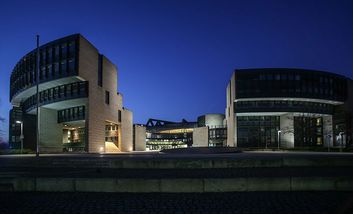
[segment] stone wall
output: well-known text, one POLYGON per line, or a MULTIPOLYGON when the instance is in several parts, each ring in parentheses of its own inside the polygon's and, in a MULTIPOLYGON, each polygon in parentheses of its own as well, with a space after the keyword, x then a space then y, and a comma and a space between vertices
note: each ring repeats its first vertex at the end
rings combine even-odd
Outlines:
POLYGON ((135 151, 145 151, 146 149, 146 127, 144 126, 138 125, 134 125, 134 139, 135 151))
POLYGON ((192 146, 195 147, 208 147, 209 141, 208 131, 208 127, 198 127, 193 129, 193 142, 192 146))

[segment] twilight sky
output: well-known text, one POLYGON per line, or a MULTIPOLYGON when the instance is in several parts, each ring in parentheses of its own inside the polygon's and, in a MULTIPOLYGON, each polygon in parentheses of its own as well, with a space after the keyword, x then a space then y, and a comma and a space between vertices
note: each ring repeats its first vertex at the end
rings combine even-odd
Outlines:
POLYGON ((225 103, 225 89, 232 72, 236 68, 278 67, 303 68, 330 71, 353 78, 353 0, 314 1, 310 0, 246 0, 242 1, 230 0, 167 0, 85 1, 62 0, 58 1, 39 0, 33 1, 1 0, 0 5, 0 118, 5 118, 6 122, 0 125, 0 129, 5 132, 7 139, 9 102, 9 80, 12 69, 20 58, 35 47, 35 34, 41 34, 41 44, 74 33, 81 33, 119 68, 118 90, 124 95, 124 106, 134 111, 134 123, 145 123, 148 118, 153 118, 178 121, 184 118, 188 120, 196 120, 197 116, 207 113, 224 113, 225 103))

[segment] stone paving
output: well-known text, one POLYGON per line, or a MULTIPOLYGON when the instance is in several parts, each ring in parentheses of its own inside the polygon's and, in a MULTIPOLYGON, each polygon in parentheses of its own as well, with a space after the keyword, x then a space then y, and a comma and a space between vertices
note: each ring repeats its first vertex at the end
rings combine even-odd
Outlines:
POLYGON ((89 169, 85 168, 34 168, 30 167, 24 168, 12 168, 0 167, 0 177, 12 176, 23 177, 68 177, 70 178, 75 177, 92 178, 90 177, 99 178, 103 177, 114 178, 143 178, 147 179, 158 178, 227 178, 250 177, 329 177, 335 176, 336 177, 353 177, 353 167, 338 167, 277 167, 255 168, 232 168, 224 169, 220 168, 204 169, 200 168, 194 169, 124 169, 96 168, 89 169))
POLYGON ((302 214, 309 213, 320 214, 337 213, 344 214, 353 213, 353 192, 253 192, 209 193, 140 193, 136 194, 132 193, 60 193, 22 192, 18 193, 10 192, 0 192, 0 214, 13 213, 58 213, 62 214, 69 213, 83 213, 87 214, 92 213, 284 213, 288 214, 295 213, 302 214))

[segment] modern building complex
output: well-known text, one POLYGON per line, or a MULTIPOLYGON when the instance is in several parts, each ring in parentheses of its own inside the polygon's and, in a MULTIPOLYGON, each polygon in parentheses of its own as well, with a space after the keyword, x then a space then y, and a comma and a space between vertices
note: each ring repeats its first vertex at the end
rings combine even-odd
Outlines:
POLYGON ((299 69, 277 68, 251 69, 238 69, 233 73, 226 90, 226 114, 208 114, 198 117, 197 122, 189 122, 185 120, 177 122, 149 119, 145 125, 134 125, 132 112, 123 107, 122 94, 117 92, 117 84, 118 74, 116 66, 104 56, 88 41, 81 34, 74 34, 48 43, 39 47, 37 56, 37 48, 21 58, 14 68, 10 80, 10 101, 13 107, 10 111, 9 130, 9 147, 36 150, 38 137, 40 152, 47 153, 73 152, 110 153, 125 151, 139 151, 186 147, 216 147, 221 146, 266 148, 275 147, 291 148, 296 147, 345 147, 353 144, 353 81, 347 77, 322 71, 299 69), (37 102, 39 107, 37 117, 37 102))
POLYGON ((198 122, 189 122, 184 119, 180 122, 173 122, 154 119, 149 119, 146 124, 146 147, 150 150, 157 150, 173 148, 194 147, 223 146, 226 142, 226 128, 224 125, 224 114, 208 114, 198 117, 198 122))
POLYGON ((267 68, 265 69, 245 69, 235 70, 227 87, 227 96, 226 118, 227 128, 227 145, 239 147, 275 147, 279 146, 288 148, 297 147, 344 146, 352 144, 352 137, 353 83, 350 79, 340 75, 321 71, 297 69, 267 68))
POLYGON ((118 76, 116 66, 97 50, 92 44, 79 34, 74 34, 48 43, 39 47, 39 80, 36 76, 36 49, 30 52, 21 58, 14 68, 10 80, 10 101, 14 108, 10 112, 10 122, 9 137, 10 145, 14 148, 19 148, 21 139, 21 127, 23 127, 23 142, 24 148, 35 150, 36 146, 36 109, 37 103, 36 86, 39 82, 39 148, 41 152, 83 151, 88 152, 108 152, 131 151, 133 147, 133 137, 132 112, 124 108, 122 102, 122 94, 117 93, 117 80, 118 76))

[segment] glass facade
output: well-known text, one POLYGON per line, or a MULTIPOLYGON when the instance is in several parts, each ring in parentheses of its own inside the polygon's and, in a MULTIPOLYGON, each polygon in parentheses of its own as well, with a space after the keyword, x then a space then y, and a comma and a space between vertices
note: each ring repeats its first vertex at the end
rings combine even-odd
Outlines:
POLYGON ((22 114, 23 116, 22 109, 19 107, 12 107, 14 108, 10 110, 9 119, 9 142, 10 148, 17 149, 21 148, 20 147, 21 139, 20 140, 21 130, 21 124, 15 122, 18 121, 22 121, 22 114))
POLYGON ((280 116, 237 116, 237 141, 238 147, 259 147, 264 148, 273 147, 277 147, 278 135, 277 131, 280 130, 280 116))
POLYGON ((294 140, 294 146, 297 147, 303 147, 322 146, 323 144, 323 118, 321 117, 294 117, 294 133, 295 131, 294 140))
POLYGON ((147 136, 147 141, 146 146, 151 150, 158 150, 174 148, 178 148, 187 147, 192 145, 193 134, 191 130, 180 130, 180 132, 174 132, 176 131, 172 129, 170 133, 166 132, 160 133, 162 132, 156 133, 148 133, 147 136))
POLYGON ((242 98, 250 98, 254 97, 258 98, 265 97, 286 97, 307 98, 311 98, 342 101, 346 100, 347 86, 346 78, 338 75, 319 71, 310 71, 299 69, 246 69, 236 73, 236 80, 235 84, 236 88, 235 90, 237 99, 242 98))
POLYGON ((220 127, 218 128, 209 128, 209 146, 213 147, 220 146, 224 146, 225 142, 224 142, 227 138, 227 131, 226 127, 220 127))
MULTIPOLYGON (((78 75, 78 35, 74 35, 58 40, 54 41, 40 47, 40 57, 40 63, 39 82, 41 83, 64 77, 78 75)), ((26 89, 35 85, 37 76, 36 75, 36 50, 33 50, 21 59, 16 65, 11 75, 10 82, 10 101, 13 96, 26 89)))
MULTIPOLYGON (((234 102, 233 113, 244 115, 257 115, 248 117, 242 116, 236 116, 237 145, 241 147, 265 147, 277 145, 277 131, 283 126, 283 130, 290 129, 294 136, 287 135, 283 137, 287 146, 301 147, 324 146, 324 140, 328 142, 329 137, 333 139, 333 146, 337 146, 337 139, 344 139, 349 144, 351 134, 350 129, 352 122, 348 99, 348 85, 351 81, 347 78, 343 76, 331 73, 320 71, 300 69, 272 68, 266 68, 262 69, 244 69, 236 70, 234 74, 234 86, 230 85, 228 94, 235 94, 235 100, 228 102, 234 102), (278 111, 292 116, 284 116, 282 119, 278 116, 260 116, 261 114, 266 115, 276 115, 278 111), (323 116, 332 116, 332 120, 325 123, 323 121, 323 116), (325 137, 322 130, 325 130, 325 137), (338 135, 344 133, 342 137, 338 135)), ((226 106, 229 110, 230 105, 226 106)))

